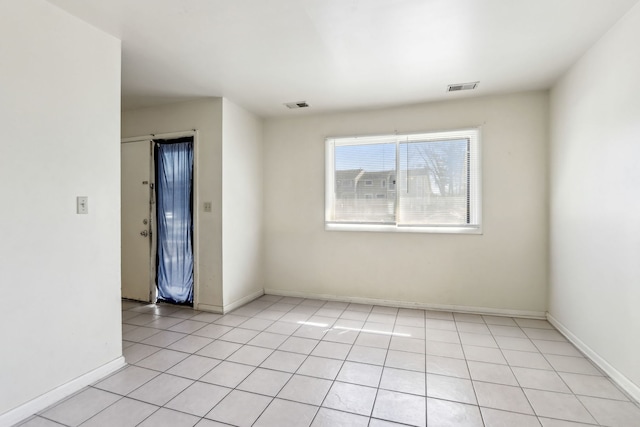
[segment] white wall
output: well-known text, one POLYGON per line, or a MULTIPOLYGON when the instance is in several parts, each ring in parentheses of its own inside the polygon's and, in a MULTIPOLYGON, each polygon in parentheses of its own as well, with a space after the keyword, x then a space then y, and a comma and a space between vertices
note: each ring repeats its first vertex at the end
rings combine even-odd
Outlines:
POLYGON ((223 254, 223 297, 225 310, 262 293, 263 285, 262 253, 263 167, 262 136, 262 120, 226 99, 223 99, 223 110, 222 214, 223 254))
POLYGON ((527 312, 542 316, 546 310, 547 264, 547 203, 546 182, 548 97, 546 91, 470 99, 370 111, 267 120, 265 126, 265 245, 266 292, 291 293, 379 299, 439 306, 527 312), (422 234, 324 231, 324 137, 331 136, 457 129, 480 125, 482 130, 483 204, 483 235, 422 234))
MULTIPOLYGON (((0 16, 0 88, 0 121, 2 125, 2 141, 0 145, 0 199, 2 203, 0 227, 0 287, 2 294, 0 317, 1 360, 0 367, 0 415, 0 425, 11 420, 20 405, 30 405, 33 400, 61 386, 69 393, 68 383, 104 366, 122 363, 120 315, 120 188, 119 158, 120 108, 120 42, 41 0, 3 1, 0 16), (80 195, 89 197, 89 215, 76 215, 76 198, 80 195)), ((38 403, 30 409, 39 410, 38 403)))
POLYGON ((640 4, 638 4, 570 69, 552 90, 551 99, 550 226, 550 280, 549 313, 564 329, 582 343, 596 361, 613 369, 610 373, 640 399, 640 224, 638 220, 640 209, 640 96, 640 57, 637 50, 640 37, 640 4))
POLYGON ((198 273, 195 289, 199 309, 219 311, 223 307, 222 292, 222 127, 222 98, 209 98, 201 100, 125 111, 122 114, 122 138, 134 137, 143 135, 168 133, 198 129, 196 153, 195 172, 195 199, 198 204, 198 211, 195 218, 198 236, 196 258, 198 273), (212 202, 212 212, 204 212, 203 206, 204 202, 212 202))

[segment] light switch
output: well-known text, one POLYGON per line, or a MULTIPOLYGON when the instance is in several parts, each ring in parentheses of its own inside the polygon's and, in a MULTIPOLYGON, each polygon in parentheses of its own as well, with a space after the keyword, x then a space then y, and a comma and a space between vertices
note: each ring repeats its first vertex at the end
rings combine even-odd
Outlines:
POLYGON ((77 196, 77 214, 88 214, 88 197, 86 196, 77 196))
POLYGON ((212 203, 210 202, 204 202, 204 212, 211 212, 212 210, 212 203))

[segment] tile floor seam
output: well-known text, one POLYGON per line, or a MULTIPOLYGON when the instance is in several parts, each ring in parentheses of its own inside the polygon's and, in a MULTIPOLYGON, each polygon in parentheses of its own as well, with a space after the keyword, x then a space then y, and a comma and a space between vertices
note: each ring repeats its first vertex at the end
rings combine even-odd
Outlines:
MULTIPOLYGON (((389 354, 391 343, 391 339, 390 339, 386 349, 385 358, 383 362, 381 375, 378 381, 378 387, 376 388, 376 392, 374 397, 369 416, 370 420, 372 418, 380 388, 380 385, 386 364, 388 356, 389 358, 389 354)), ((426 422, 426 397, 425 399, 425 424, 426 422)), ((394 321, 394 328, 396 323, 397 317, 394 321)), ((426 368, 426 356, 425 358, 425 370, 426 368)), ((425 389, 426 387, 426 380, 425 382, 425 389)), ((426 394, 426 389, 425 392, 426 394)))
MULTIPOLYGON (((536 347, 540 353, 542 357, 551 367, 554 373, 559 377, 562 382, 576 399, 581 407, 596 421, 597 425, 601 425, 597 419, 581 400, 575 396, 578 396, 564 379, 550 361, 547 354, 546 354, 537 346, 535 342, 530 338, 530 339, 536 347)), ((573 346, 584 358, 588 360, 586 357, 577 347, 573 346)), ((539 418, 540 416, 537 412, 534 407, 534 411, 539 418)), ((565 338, 566 342, 572 345, 564 336, 563 334, 563 338, 565 338)), ((529 399, 529 398, 525 392, 525 396, 529 399)), ((533 409, 533 406, 530 401, 530 403, 533 409)), ((524 386, 522 390, 525 390, 524 386)))
MULTIPOLYGON (((456 332, 458 336, 458 340, 460 341, 460 345, 464 358, 466 368, 469 375, 469 379, 471 383, 472 388, 474 392, 474 396, 476 401, 476 406, 480 415, 480 419, 483 425, 486 426, 486 422, 483 414, 480 408, 480 400, 477 392, 476 387, 471 375, 471 370, 469 366, 469 361, 467 358, 465 350, 457 323, 458 323, 455 318, 455 313, 453 314, 454 320, 454 324, 456 332)), ((428 425, 428 419, 427 422, 428 425)))
MULTIPOLYGON (((269 406, 275 399, 277 396, 291 379, 295 373, 291 373, 291 376, 285 385, 282 386, 274 396, 268 396, 253 392, 249 392, 242 390, 237 389, 238 386, 260 367, 260 365, 254 367, 254 369, 242 380, 234 387, 233 387, 231 392, 230 392, 222 399, 211 408, 203 418, 216 408, 221 402, 235 390, 241 391, 246 393, 250 393, 268 397, 270 399, 269 404, 265 406, 265 407, 252 424, 254 424, 264 413, 269 406)), ((224 359, 222 360, 225 361, 243 347, 240 347, 224 359)), ((275 369, 263 368, 261 369, 267 369, 279 372, 283 372, 275 369)), ((296 372, 304 362, 304 360, 296 370, 296 372)), ((309 355, 305 356, 305 361, 308 359, 309 355)), ((276 349, 271 349, 274 351, 270 354, 278 350, 276 349)), ((320 343, 319 339, 318 342, 314 348, 320 343)), ((296 352, 291 354, 297 354, 296 352)), ((314 313, 318 311, 316 310, 314 313)), ((214 367, 212 370, 216 368, 214 367)), ((239 327, 240 325, 236 326, 239 327)), ((291 336, 293 335, 288 335, 291 336)), ((245 345, 247 344, 242 344, 245 345)), ((315 414, 314 417, 315 419, 315 414)), ((207 418, 210 419, 212 418, 207 418)))
MULTIPOLYGON (((264 295, 231 312, 221 315, 168 305, 122 301, 123 352, 131 355, 133 361, 118 371, 49 406, 32 417, 67 426, 43 414, 89 389, 118 396, 117 400, 92 414, 83 424, 120 402, 136 402, 143 417, 136 425, 170 411, 200 425, 205 420, 217 420, 206 417, 234 392, 259 397, 264 407, 251 423, 256 425, 261 418, 273 420, 275 408, 298 408, 311 425, 323 414, 345 414, 365 419, 391 422, 389 418, 429 424, 429 402, 445 402, 473 409, 469 416, 477 417, 478 426, 486 424, 497 415, 533 417, 541 424, 545 420, 584 422, 589 418, 598 425, 608 425, 613 422, 595 418, 610 408, 619 408, 625 420, 640 414, 640 405, 546 320, 458 313, 441 310, 425 310, 268 295, 264 295), (203 415, 196 415, 177 405, 166 406, 195 384, 223 386, 227 393, 203 415), (324 406, 333 388, 337 385, 375 389, 368 414, 324 406), (481 405, 476 385, 481 383, 513 388, 523 394, 532 415, 517 405, 500 405, 511 409, 493 408, 481 405), (476 404, 468 404, 466 395, 444 394, 440 397, 429 397, 430 379, 445 378, 460 380, 461 387, 468 382, 476 404), (391 396, 423 400, 424 420, 389 413, 388 403, 391 396), (233 388, 201 380, 224 362, 243 367, 233 388), (324 384, 327 388, 318 401, 318 393, 299 398, 289 393, 280 395, 290 384, 303 378, 328 382, 296 384, 324 384), (567 396, 578 411, 572 413, 535 410, 532 399, 552 399, 557 395, 567 396), (289 375, 285 382, 269 390, 246 381, 259 370, 289 375), (137 387, 116 392, 118 381, 104 389, 99 387, 100 383, 131 368, 138 370, 129 383, 137 387), (222 359, 196 353, 216 342, 233 344, 236 348, 222 359), (454 364, 444 363, 447 368, 428 372, 427 365, 435 356, 440 363, 464 362, 467 378, 455 376, 454 364), (302 368, 311 359, 333 367, 329 375, 314 376, 315 371, 302 368), (138 391, 159 378, 168 386, 167 391, 142 396, 138 391), (276 352, 295 356, 283 365, 260 366, 276 352), (314 318, 329 325, 319 335, 310 324, 305 330, 305 323, 314 318), (415 379, 404 385, 400 382, 385 384, 382 380, 401 374, 415 379), (367 328, 380 330, 385 339, 372 339, 367 328), (412 387, 421 377, 424 381, 423 396, 412 387), (223 332, 216 338, 196 333, 212 325, 213 329, 200 333, 218 335, 218 326, 223 332), (250 342, 262 333, 268 333, 272 340, 250 342), (573 370, 570 357, 586 361, 573 370), (358 333, 340 334, 337 324, 358 333), (612 384, 602 392, 593 388, 600 384, 612 384), (251 347, 263 349, 251 358, 251 347), (508 372, 513 379, 492 376, 508 372), (415 365, 423 356, 425 361, 420 368, 415 365), (485 372, 480 376, 472 375, 472 364, 476 372, 485 372), (375 412, 380 396, 383 408, 375 412), (175 394, 181 383, 189 385, 175 394), (497 357, 502 357, 506 363, 495 363, 497 357), (268 353, 266 359, 259 360, 262 353, 268 353), (181 380, 171 386, 173 377, 181 380), (157 402, 149 403, 138 396, 157 402), (175 368, 187 360, 183 368, 175 368), (288 402, 289 406, 273 402, 288 402)), ((436 384, 456 384, 438 380, 436 384)))
MULTIPOLYGON (((97 412, 87 419, 80 423, 78 427, 80 427, 86 423, 93 418, 97 416, 101 413, 105 411, 110 407, 114 405, 118 402, 125 398, 126 396, 121 395, 117 393, 109 392, 111 393, 120 396, 120 398, 101 410, 97 412)), ((57 423, 58 421, 53 420, 57 423)), ((105 390, 100 390, 103 391, 105 390)))
MULTIPOLYGON (((533 388, 525 388, 521 383, 521 381, 513 370, 514 366, 508 364, 509 369, 515 380, 518 385, 523 392, 524 396, 536 417, 541 424, 540 420, 540 416, 541 416, 535 408, 528 395, 523 390, 529 389, 531 390, 533 388)), ((564 380, 558 373, 545 355, 535 344, 529 336, 523 329, 523 327, 516 322, 521 332, 526 336, 528 340, 532 342, 537 349, 542 358, 551 366, 552 372, 556 374, 571 393, 573 391, 564 380)), ((502 347, 498 346, 498 347, 503 357, 507 360, 502 347)), ((586 410, 587 409, 582 402, 580 402, 581 406, 586 410)), ((495 341, 495 336, 493 336, 493 331, 489 330, 495 341)), ((587 411, 592 417, 595 421, 595 417, 588 411, 587 411)), ((546 392, 551 390, 538 389, 542 391, 546 392)), ((544 328, 538 328, 541 330, 549 330, 544 328)))
MULTIPOLYGON (((161 374, 161 373, 157 375, 156 375, 143 383, 134 389, 133 389, 128 393, 124 395, 121 394, 110 390, 102 389, 100 390, 108 391, 125 397, 129 394, 134 392, 145 385, 153 380, 161 374)), ((138 367, 134 365, 127 365, 127 366, 113 374, 103 379, 104 380, 106 380, 119 373, 123 372, 127 369, 131 367, 135 367, 139 369, 152 370, 150 369, 138 367)), ((99 389, 101 389, 99 387, 95 387, 96 386, 103 381, 98 381, 100 382, 94 384, 94 387, 99 389)), ((159 372, 157 371, 152 371, 155 372, 159 372)))
MULTIPOLYGON (((60 425, 62 426, 69 427, 73 427, 68 424, 63 423, 47 417, 42 414, 35 415, 35 417, 37 417, 42 418, 60 425)), ((85 422, 87 421, 86 419, 85 422)))
MULTIPOLYGON (((390 343, 389 346, 387 348, 387 354, 385 357, 385 363, 388 356, 388 352, 390 349, 390 343)), ((514 374, 511 366, 509 365, 508 365, 510 370, 514 376, 515 378, 515 374, 514 374)), ((378 389, 380 388, 379 385, 380 387, 381 378, 383 377, 380 377, 380 379, 378 383, 378 389)), ((319 339, 318 343, 314 347, 314 349, 318 346, 321 341, 319 339)), ((490 330, 490 334, 493 338, 493 334, 490 330)), ((502 348, 498 347, 500 350, 502 354, 502 348)), ((516 380, 520 386, 519 382, 516 376, 516 380)), ((238 325, 238 327, 241 327, 241 325, 238 325)), ((343 367, 344 365, 344 361, 342 365, 343 367)), ((469 368, 468 365, 467 363, 467 368, 469 368)), ((345 311, 343 309, 343 311, 341 313, 345 311)), ((459 330, 458 333, 459 335, 459 330)), ((476 398, 477 400, 477 395, 476 398)), ((354 342, 355 344, 355 341, 354 342)), ((353 344, 352 345, 353 347, 353 344)), ((308 356, 307 357, 308 359, 308 356)), ((465 358, 466 360, 466 357, 465 358)), ((555 370, 554 371, 555 373, 555 370)), ((335 380, 334 381, 335 383, 335 380)))
MULTIPOLYGON (((251 367, 255 368, 249 373, 233 387, 222 386, 222 387, 230 388, 231 390, 211 408, 207 412, 202 418, 210 419, 217 422, 219 421, 212 418, 207 418, 207 416, 213 411, 234 391, 239 391, 241 392, 262 395, 257 393, 253 393, 242 390, 237 389, 238 385, 239 385, 255 371, 258 367, 251 367)), ((272 400, 265 407, 260 414, 252 424, 263 414, 266 409, 271 403, 273 401, 273 397, 269 396, 265 396, 272 400)), ((240 347, 224 358, 221 363, 228 360, 232 355, 242 347, 240 347)), ((203 377, 213 370, 220 365, 217 365, 203 375, 203 377)), ((219 384, 210 383, 218 386, 222 385, 219 384)), ((229 363, 234 363, 233 361, 229 363)))
MULTIPOLYGON (((143 423, 157 412, 162 408, 162 407, 163 406, 159 407, 153 412, 146 417, 138 423, 135 425, 137 426, 141 425, 143 423)), ((81 425, 77 427, 82 427, 82 425, 81 425)), ((147 403, 149 402, 145 402, 143 403, 147 403)))
MULTIPOLYGON (((559 392, 557 393, 571 394, 576 395, 552 364, 550 362, 546 354, 539 349, 538 345, 537 347, 530 336, 524 331, 522 326, 518 324, 518 327, 532 344, 537 348, 538 352, 541 356, 552 369, 552 371, 562 382, 566 386, 569 393, 559 392)), ((532 388, 522 386, 521 382, 513 370, 513 366, 509 363, 509 367, 516 381, 522 390, 527 400, 538 420, 541 424, 540 419, 541 415, 536 410, 529 397, 523 390, 537 390, 532 388)), ((596 419, 579 399, 577 399, 581 405, 594 420, 596 419)), ((539 391, 550 392, 550 390, 538 389, 539 391)), ((501 352, 506 359, 502 348, 500 348, 501 352)), ((550 330, 545 328, 537 328, 541 330, 550 330)), ((529 328, 536 329, 534 326, 529 328)), ((530 370, 535 368, 526 368, 530 370)))
MULTIPOLYGON (((542 425, 539 419, 538 413, 536 411, 532 403, 527 395, 524 391, 524 387, 522 387, 521 382, 513 370, 514 367, 508 363, 508 360, 505 355, 502 347, 498 343, 498 342, 495 338, 493 331, 489 327, 489 332, 496 343, 500 352, 500 353, 507 363, 509 371, 515 380, 522 392, 527 402, 533 413, 536 417, 539 423, 542 425)), ((526 336, 526 334, 518 324, 518 329, 526 336)))
MULTIPOLYGON (((349 352, 345 357, 336 373, 335 377, 331 380, 331 384, 328 389, 324 396, 322 401, 319 406, 321 408, 325 408, 333 410, 338 410, 334 408, 325 407, 324 404, 336 382, 340 372, 344 365, 344 364, 353 348, 357 339, 361 333, 362 332, 358 332, 358 336, 356 338, 353 345, 351 345, 351 348, 349 352)), ((315 415, 310 425, 312 425, 319 412, 319 410, 318 410, 315 415)), ((314 348, 315 349, 320 342, 322 340, 320 339, 314 348)), ((342 411, 348 413, 353 414, 352 412, 344 411, 342 411)), ((312 352, 310 352, 309 355, 310 358, 310 356, 312 352)), ((325 336, 327 332, 328 331, 325 331, 325 336)), ((304 360, 306 361, 309 358, 308 358, 304 360)), ((373 406, 372 409, 373 411, 373 406)))
MULTIPOLYGON (((274 398, 278 396, 278 395, 287 385, 292 380, 299 370, 304 364, 308 359, 315 348, 320 344, 321 340, 317 340, 317 342, 311 350, 306 356, 305 358, 300 365, 283 386, 279 389, 274 398)), ((311 421, 310 425, 314 423, 313 422, 319 411, 319 409, 323 406, 319 405, 318 404, 318 408, 311 421)), ((325 394, 324 398, 323 396, 323 402, 330 389, 330 386, 329 388, 325 394)), ((288 336, 290 337, 294 336, 292 334, 288 336)), ((309 375, 309 378, 316 378, 314 377, 310 377, 309 375)), ((316 311, 314 313, 318 311, 316 309, 316 311)), ((283 341, 283 343, 281 345, 285 343, 283 341)), ((285 399, 283 400, 287 400, 289 399, 285 399)))

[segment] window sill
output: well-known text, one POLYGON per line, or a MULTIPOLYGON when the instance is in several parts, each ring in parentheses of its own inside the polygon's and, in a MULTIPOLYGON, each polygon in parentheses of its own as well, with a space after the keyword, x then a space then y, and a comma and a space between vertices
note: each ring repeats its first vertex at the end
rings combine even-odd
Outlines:
POLYGON ((446 234, 470 234, 479 235, 483 234, 481 226, 473 225, 475 226, 398 226, 394 224, 366 224, 344 223, 333 223, 325 222, 325 231, 350 231, 373 232, 409 233, 423 233, 446 234))

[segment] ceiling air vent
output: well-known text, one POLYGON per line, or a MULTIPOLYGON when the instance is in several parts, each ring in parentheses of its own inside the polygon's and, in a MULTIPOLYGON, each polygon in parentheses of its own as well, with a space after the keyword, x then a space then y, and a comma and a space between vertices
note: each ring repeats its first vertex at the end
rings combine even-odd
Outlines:
POLYGON ((457 84, 452 84, 448 85, 447 92, 453 92, 465 90, 470 90, 474 89, 478 86, 479 82, 480 81, 478 81, 474 82, 457 84))
POLYGON ((287 108, 292 109, 306 108, 310 106, 309 105, 306 101, 302 101, 298 102, 292 102, 283 104, 287 107, 287 108))

